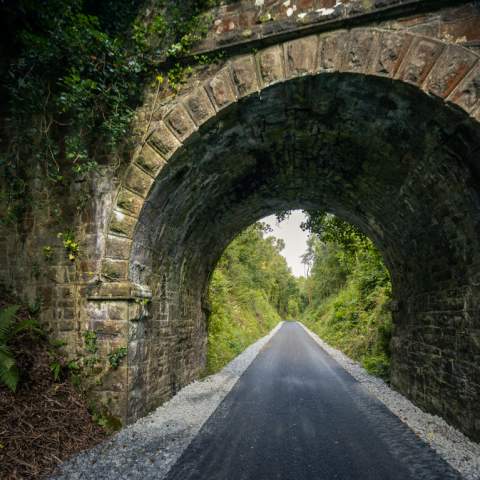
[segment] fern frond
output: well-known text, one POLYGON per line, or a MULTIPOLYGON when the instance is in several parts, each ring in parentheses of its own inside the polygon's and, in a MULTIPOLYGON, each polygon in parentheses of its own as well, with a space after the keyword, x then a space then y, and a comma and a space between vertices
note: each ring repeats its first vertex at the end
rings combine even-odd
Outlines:
POLYGON ((14 358, 10 351, 4 346, 0 344, 0 383, 4 384, 11 390, 15 393, 19 378, 19 371, 14 358))
POLYGON ((13 305, 0 310, 0 344, 6 343, 12 334, 13 327, 15 319, 15 316, 19 308, 19 305, 13 305))
POLYGON ((7 369, 12 367, 16 363, 13 354, 9 348, 4 345, 0 345, 0 366, 2 366, 7 369))
POLYGON ((40 327, 37 321, 31 318, 27 318, 18 323, 13 329, 11 335, 13 337, 20 333, 27 331, 39 335, 43 336, 44 334, 43 330, 40 327))

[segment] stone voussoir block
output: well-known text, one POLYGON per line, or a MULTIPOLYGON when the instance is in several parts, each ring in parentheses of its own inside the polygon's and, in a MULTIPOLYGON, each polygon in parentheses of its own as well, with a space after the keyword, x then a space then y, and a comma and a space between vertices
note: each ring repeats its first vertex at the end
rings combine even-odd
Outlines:
POLYGON ((203 87, 200 87, 195 90, 184 98, 182 102, 186 109, 197 126, 200 126, 210 118, 216 114, 215 109, 206 91, 203 87))
POLYGON ((349 32, 345 30, 346 31, 340 31, 332 34, 322 35, 319 40, 317 70, 319 72, 329 72, 338 71, 342 64, 342 58, 349 41, 349 32))
POLYGON ((445 44, 435 40, 422 37, 415 37, 395 77, 411 84, 421 86, 425 80, 445 48, 445 44))
POLYGON ((152 147, 167 161, 181 145, 181 143, 168 127, 167 127, 163 121, 161 121, 156 124, 156 127, 150 135, 147 140, 148 144, 152 147))
POLYGON ((109 230, 112 233, 130 238, 132 238, 137 222, 137 218, 127 215, 120 211, 114 210, 112 213, 110 221, 109 230))
POLYGON ((209 95, 216 110, 219 111, 233 103, 237 100, 235 86, 231 77, 230 72, 228 67, 225 67, 214 75, 214 76, 205 83, 205 88, 209 95))
POLYGON ((116 202, 116 208, 129 214, 133 216, 138 216, 144 203, 144 199, 140 196, 123 187, 122 187, 119 192, 116 202))
POLYGON ((315 35, 311 36, 302 38, 287 42, 284 45, 284 52, 286 76, 287 78, 291 78, 314 73, 317 68, 319 38, 315 35))
POLYGON ((132 241, 126 237, 122 237, 114 235, 108 235, 106 245, 106 257, 114 259, 126 260, 129 258, 132 241))
POLYGON ((240 98, 248 95, 259 90, 258 72, 257 71, 255 57, 252 55, 246 55, 233 59, 230 63, 233 79, 237 89, 239 97, 240 98))
POLYGON ((470 114, 474 113, 480 106, 480 63, 477 63, 474 67, 459 84, 450 95, 447 100, 459 106, 470 114))
POLYGON ((378 31, 370 29, 355 29, 351 31, 348 43, 343 55, 340 70, 345 72, 366 73, 369 69, 372 62, 372 58, 376 57, 379 47, 381 33, 378 31))
POLYGON ((470 114, 473 118, 479 122, 480 122, 480 107, 470 113, 470 114))
POLYGON ((125 177, 124 185, 134 192, 143 197, 146 197, 154 180, 152 176, 143 171, 141 168, 134 164, 135 165, 131 165, 127 172, 126 179, 125 177))
POLYGON ((147 143, 146 143, 136 157, 135 162, 139 167, 151 176, 155 177, 161 169, 166 163, 163 157, 159 154, 147 143))
POLYGON ((285 79, 284 59, 283 52, 283 48, 277 45, 275 46, 269 47, 257 53, 256 58, 261 80, 264 87, 286 80, 285 79))
POLYGON ((454 89, 472 68, 479 58, 478 56, 471 51, 459 46, 449 45, 444 51, 436 63, 429 75, 424 88, 426 91, 442 98, 447 97, 454 89))
POLYGON ((379 40, 379 46, 378 50, 372 59, 369 72, 375 75, 393 78, 397 72, 399 67, 409 48, 414 37, 408 33, 398 32, 387 32, 383 31, 379 40))
POLYGON ((181 104, 177 104, 166 116, 164 119, 165 124, 169 127, 172 132, 177 138, 178 140, 182 142, 192 134, 196 130, 196 126, 185 107, 181 104))

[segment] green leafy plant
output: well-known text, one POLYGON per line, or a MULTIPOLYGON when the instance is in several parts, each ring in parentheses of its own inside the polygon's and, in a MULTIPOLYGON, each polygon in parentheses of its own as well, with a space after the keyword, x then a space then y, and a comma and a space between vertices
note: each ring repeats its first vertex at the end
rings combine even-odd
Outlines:
POLYGON ((120 347, 108 354, 108 358, 110 366, 113 370, 118 368, 120 364, 122 359, 126 357, 128 352, 127 347, 120 347))
POLYGON ((50 345, 54 348, 60 348, 68 344, 67 343, 67 342, 63 340, 53 339, 49 341, 50 345))
POLYGON ((61 363, 57 360, 56 360, 50 364, 50 369, 53 375, 54 380, 57 381, 59 380, 62 369, 62 367, 61 363))
POLYGON ((15 306, 8 307, 0 311, 0 381, 13 391, 15 391, 19 380, 19 373, 13 353, 9 348, 7 344, 13 338, 14 334, 15 316, 18 310, 19 306, 13 305, 15 306))
POLYGON ((86 330, 83 335, 84 339, 85 349, 88 353, 94 354, 96 353, 98 349, 97 344, 97 334, 95 331, 91 330, 86 330))
MULTIPOLYGON (((5 127, 8 132, 9 144, 0 161, 0 174, 5 178, 8 191, 1 192, 5 205, 0 214, 0 223, 16 223, 35 204, 29 188, 33 165, 45 173, 46 187, 57 195, 49 196, 50 208, 66 218, 70 208, 82 209, 82 205, 71 193, 71 181, 80 183, 86 176, 111 160, 116 161, 128 143, 126 139, 136 109, 142 104, 146 86, 157 76, 155 86, 168 89, 167 77, 171 82, 171 90, 177 91, 190 67, 175 66, 179 57, 187 54, 194 43, 204 36, 212 22, 212 17, 204 12, 217 4, 219 0, 196 0, 147 2, 127 0, 107 0, 100 2, 86 2, 82 0, 49 0, 40 7, 34 2, 0 2, 0 16, 11 19, 12 30, 4 50, 15 52, 6 62, 9 67, 5 83, 5 105, 9 108, 5 127), (169 73, 169 65, 175 65, 169 73)), ((69 245, 69 256, 76 257, 73 246, 69 245)))
POLYGON ((216 372, 256 340, 267 333, 282 319, 295 318, 300 309, 301 300, 298 285, 281 253, 284 243, 273 237, 268 237, 269 229, 265 224, 256 223, 237 236, 224 252, 213 273, 209 288, 209 303, 207 364, 206 373, 216 372))
POLYGON ((75 241, 74 236, 72 232, 61 232, 57 234, 57 237, 61 239, 63 243, 64 248, 68 258, 71 261, 75 261, 78 255, 79 251, 79 244, 75 241))
POLYGON ((359 362, 371 373, 388 381, 390 365, 390 344, 392 329, 392 317, 388 307, 391 297, 391 283, 389 273, 384 264, 380 253, 370 239, 357 228, 332 215, 322 212, 311 212, 303 227, 311 232, 308 249, 303 261, 310 266, 310 274, 304 284, 307 300, 307 306, 301 317, 305 324, 332 346, 341 350, 351 358, 359 362))
POLYGON ((14 353, 11 349, 9 345, 14 339, 18 335, 22 333, 27 332, 38 334, 43 334, 36 321, 30 318, 25 319, 18 322, 16 316, 20 307, 17 305, 13 305, 0 310, 0 382, 7 386, 11 391, 15 392, 20 378, 20 372, 18 368, 14 353))
POLYGON ((92 416, 92 420, 98 425, 107 431, 107 432, 112 433, 119 430, 122 426, 122 422, 116 417, 112 415, 104 409, 100 410, 91 407, 92 416))

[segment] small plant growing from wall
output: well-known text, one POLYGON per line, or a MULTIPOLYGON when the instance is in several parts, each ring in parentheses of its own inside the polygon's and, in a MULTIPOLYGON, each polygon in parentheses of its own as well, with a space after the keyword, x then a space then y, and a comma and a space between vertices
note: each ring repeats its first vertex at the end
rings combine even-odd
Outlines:
POLYGON ((83 335, 85 344, 85 349, 88 353, 95 354, 97 351, 97 335, 95 331, 89 330, 85 331, 83 335))
POLYGON ((111 352, 108 356, 109 363, 111 368, 115 370, 116 369, 118 368, 123 358, 127 357, 127 347, 119 347, 111 352))
POLYGON ((44 246, 43 249, 43 254, 45 261, 49 262, 50 261, 52 260, 53 254, 53 248, 50 246, 44 246))
POLYGON ((62 240, 65 251, 69 260, 73 262, 78 257, 79 251, 79 244, 75 241, 74 236, 72 232, 61 232, 56 236, 62 240))

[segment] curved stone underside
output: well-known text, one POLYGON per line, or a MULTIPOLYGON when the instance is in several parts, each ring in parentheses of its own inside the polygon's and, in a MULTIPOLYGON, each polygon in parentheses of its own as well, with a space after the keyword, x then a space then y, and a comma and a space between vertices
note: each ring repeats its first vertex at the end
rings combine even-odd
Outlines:
POLYGON ((473 435, 478 431, 478 368, 480 357, 478 341, 478 268, 480 264, 478 150, 480 146, 480 126, 462 111, 426 95, 406 83, 361 75, 336 73, 305 77, 271 86, 232 105, 201 126, 169 160, 157 177, 141 212, 133 239, 129 276, 134 283, 148 286, 153 294, 148 316, 130 346, 129 358, 139 379, 129 398, 129 414, 135 417, 151 408, 177 388, 196 377, 204 364, 207 304, 205 298, 209 277, 225 246, 245 227, 268 214, 289 209, 323 208, 361 227, 376 243, 383 254, 393 278, 394 298, 393 384, 419 404, 446 417, 473 435))

